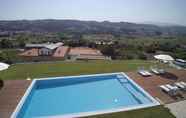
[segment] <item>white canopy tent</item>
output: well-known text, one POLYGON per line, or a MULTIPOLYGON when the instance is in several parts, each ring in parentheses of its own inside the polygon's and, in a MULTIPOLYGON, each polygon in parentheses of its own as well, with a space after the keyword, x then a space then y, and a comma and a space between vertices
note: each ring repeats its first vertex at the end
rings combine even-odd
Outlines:
POLYGON ((0 62, 0 71, 2 71, 8 69, 8 67, 11 66, 5 63, 0 62))
POLYGON ((155 55, 154 58, 158 60, 166 62, 167 61, 174 61, 174 58, 169 55, 165 55, 161 54, 162 55, 155 55))
MULTIPOLYGON (((163 63, 171 65, 174 60, 174 58, 172 56, 164 54, 159 54, 161 55, 156 55, 153 57, 159 61, 159 62, 163 62, 163 63)), ((159 68, 163 68, 164 69, 160 69, 164 71, 165 74, 165 68, 166 70, 167 66, 161 64, 159 65, 158 63, 159 67, 159 68)))

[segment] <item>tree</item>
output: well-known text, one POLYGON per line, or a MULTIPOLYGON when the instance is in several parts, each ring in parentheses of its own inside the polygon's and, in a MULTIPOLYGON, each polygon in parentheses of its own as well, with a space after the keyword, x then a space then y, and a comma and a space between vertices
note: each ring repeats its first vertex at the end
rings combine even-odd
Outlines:
POLYGON ((101 50, 101 51, 104 55, 111 56, 112 59, 116 59, 117 54, 118 56, 117 52, 113 46, 103 46, 101 50))
POLYGON ((66 35, 68 34, 61 33, 58 33, 58 35, 61 41, 62 40, 66 40, 70 38, 66 35))
POLYGON ((138 54, 138 58, 144 60, 148 59, 146 58, 148 57, 144 54, 146 53, 140 52, 138 54))
POLYGON ((0 43, 0 47, 3 48, 12 48, 13 46, 12 42, 10 40, 6 39, 2 39, 0 43))
POLYGON ((0 61, 2 61, 2 62, 6 60, 6 57, 5 56, 1 51, 0 56, 0 61))
POLYGON ((93 48, 97 48, 97 46, 94 42, 90 42, 88 45, 88 47, 93 48))
POLYGON ((145 52, 150 53, 155 53, 157 48, 156 44, 154 43, 151 44, 146 46, 145 48, 145 52))
POLYGON ((10 56, 7 52, 3 52, 1 53, 0 54, 0 61, 10 64, 12 64, 13 63, 10 57, 10 56))
POLYGON ((24 48, 26 44, 24 43, 28 41, 28 37, 24 36, 25 35, 20 35, 19 37, 18 35, 16 42, 17 40, 17 46, 20 48, 24 48))
POLYGON ((26 44, 25 44, 24 40, 19 40, 18 45, 20 48, 24 48, 26 44))

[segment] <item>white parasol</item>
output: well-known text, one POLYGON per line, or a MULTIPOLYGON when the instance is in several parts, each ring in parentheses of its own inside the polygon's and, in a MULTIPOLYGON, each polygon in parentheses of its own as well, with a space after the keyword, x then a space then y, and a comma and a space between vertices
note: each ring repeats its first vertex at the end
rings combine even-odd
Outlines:
POLYGON ((155 55, 154 58, 158 60, 165 61, 174 61, 174 58, 169 55, 165 55, 161 54, 162 55, 155 55))
POLYGON ((11 66, 5 63, 0 62, 0 71, 2 71, 8 69, 8 67, 11 66))

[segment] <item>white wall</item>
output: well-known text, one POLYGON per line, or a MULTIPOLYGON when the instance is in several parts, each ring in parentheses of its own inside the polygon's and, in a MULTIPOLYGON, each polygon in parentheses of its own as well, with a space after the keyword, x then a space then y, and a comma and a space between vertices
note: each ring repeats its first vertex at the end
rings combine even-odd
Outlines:
POLYGON ((49 49, 45 48, 41 48, 39 51, 39 55, 45 56, 52 55, 52 53, 53 51, 49 49))

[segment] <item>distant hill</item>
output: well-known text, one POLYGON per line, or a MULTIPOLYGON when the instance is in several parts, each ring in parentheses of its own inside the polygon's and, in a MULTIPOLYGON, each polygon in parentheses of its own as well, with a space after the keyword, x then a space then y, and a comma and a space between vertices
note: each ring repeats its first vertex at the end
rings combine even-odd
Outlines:
POLYGON ((172 27, 175 26, 184 27, 186 26, 182 25, 171 23, 157 22, 141 22, 141 24, 145 24, 154 25, 162 27, 172 27))
POLYGON ((124 22, 115 22, 103 21, 105 22, 89 21, 69 20, 18 20, 16 21, 0 21, 0 32, 22 32, 45 33, 49 32, 56 33, 61 32, 79 34, 104 34, 102 33, 117 35, 139 36, 169 36, 186 35, 186 27, 182 26, 168 26, 170 27, 164 26, 160 26, 148 24, 139 24, 124 22))

